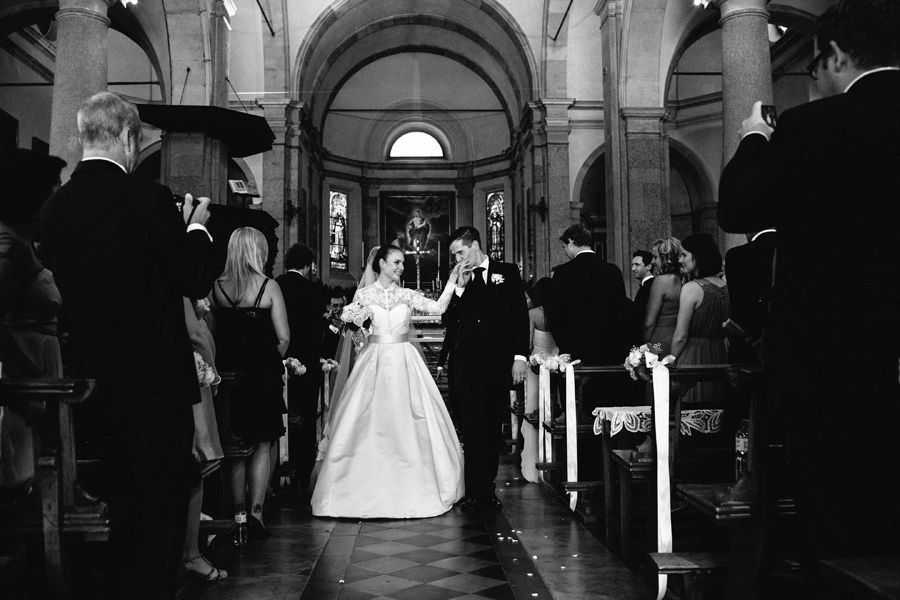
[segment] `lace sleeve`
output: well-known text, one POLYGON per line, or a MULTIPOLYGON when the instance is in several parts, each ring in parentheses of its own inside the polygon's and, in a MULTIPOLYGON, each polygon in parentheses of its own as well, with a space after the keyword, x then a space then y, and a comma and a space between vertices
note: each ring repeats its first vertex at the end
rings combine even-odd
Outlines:
POLYGON ((433 315, 438 315, 443 314, 449 304, 454 292, 455 286, 447 286, 438 301, 430 300, 421 293, 412 290, 408 290, 410 296, 409 303, 412 308, 421 312, 433 315))

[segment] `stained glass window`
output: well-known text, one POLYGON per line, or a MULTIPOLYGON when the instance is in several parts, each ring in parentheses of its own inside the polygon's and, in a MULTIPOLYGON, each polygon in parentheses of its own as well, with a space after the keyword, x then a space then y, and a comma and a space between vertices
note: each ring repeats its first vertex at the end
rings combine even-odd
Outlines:
POLYGON ((330 267, 332 271, 341 271, 346 272, 348 268, 348 244, 347 211, 348 199, 346 193, 330 191, 330 267))
POLYGON ((503 261, 505 257, 505 238, 504 215, 504 199, 503 192, 494 192, 487 195, 487 228, 488 232, 487 239, 488 243, 487 248, 489 256, 494 260, 503 261))

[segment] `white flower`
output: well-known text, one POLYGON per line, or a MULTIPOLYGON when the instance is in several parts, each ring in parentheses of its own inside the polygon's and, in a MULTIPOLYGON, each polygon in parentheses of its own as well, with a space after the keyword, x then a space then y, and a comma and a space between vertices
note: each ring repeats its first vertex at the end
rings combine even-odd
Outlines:
POLYGON ((491 282, 495 284, 501 284, 504 282, 504 278, 502 274, 492 274, 491 277, 491 282))
POLYGON ((214 382, 216 378, 216 375, 213 369, 209 366, 198 352, 194 351, 193 353, 197 372, 198 380, 202 388, 208 386, 214 382))
POLYGON ((320 359, 321 367, 323 372, 327 373, 334 369, 339 368, 339 363, 332 359, 320 359))
POLYGON ((632 348, 632 349, 628 356, 627 361, 630 364, 634 367, 639 366, 641 362, 643 354, 643 350, 636 348, 632 348))
POLYGON ((306 373, 307 369, 298 359, 291 357, 283 359, 283 363, 287 369, 289 375, 296 376, 301 376, 306 373))

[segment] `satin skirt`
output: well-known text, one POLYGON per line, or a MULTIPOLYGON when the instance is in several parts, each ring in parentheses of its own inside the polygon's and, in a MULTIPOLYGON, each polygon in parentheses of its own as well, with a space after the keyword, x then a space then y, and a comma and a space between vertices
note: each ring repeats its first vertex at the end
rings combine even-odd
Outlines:
POLYGON ((464 495, 463 455, 454 427, 439 391, 421 356, 409 342, 368 344, 359 354, 340 397, 332 408, 332 414, 311 502, 313 514, 319 516, 365 518, 417 518, 437 516, 446 512, 464 495))

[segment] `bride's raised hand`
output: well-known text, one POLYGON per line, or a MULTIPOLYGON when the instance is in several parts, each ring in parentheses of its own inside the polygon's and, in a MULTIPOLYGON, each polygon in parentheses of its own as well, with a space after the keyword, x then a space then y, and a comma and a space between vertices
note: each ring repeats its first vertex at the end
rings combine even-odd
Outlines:
POLYGON ((465 287, 471 279, 473 271, 473 267, 468 260, 461 260, 456 265, 454 269, 457 271, 457 280, 456 285, 459 287, 465 287))
POLYGON ((456 286, 458 283, 460 271, 460 267, 461 263, 456 263, 450 272, 448 277, 447 284, 450 285, 456 286))

